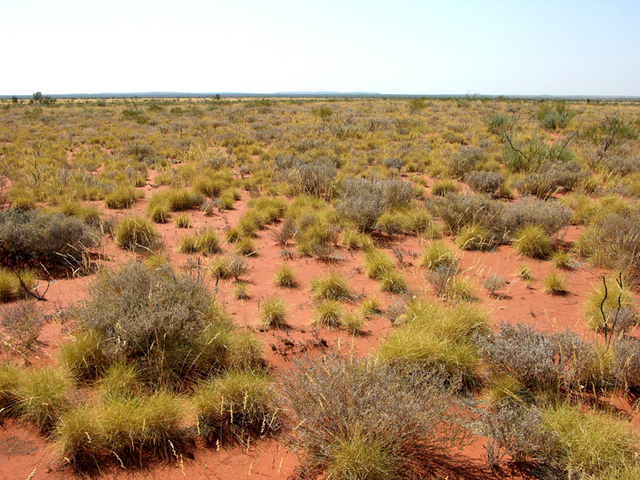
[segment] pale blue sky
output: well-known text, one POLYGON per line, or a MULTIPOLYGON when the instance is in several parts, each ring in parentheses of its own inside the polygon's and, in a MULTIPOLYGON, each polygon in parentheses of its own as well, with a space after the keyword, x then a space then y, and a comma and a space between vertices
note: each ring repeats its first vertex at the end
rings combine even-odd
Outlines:
POLYGON ((292 91, 376 92, 387 94, 574 95, 640 96, 640 0, 543 0, 452 0, 446 1, 360 0, 238 0, 234 1, 198 0, 0 0, 0 38, 1 46, 0 95, 29 94, 39 90, 46 94, 157 91, 270 93, 292 91))

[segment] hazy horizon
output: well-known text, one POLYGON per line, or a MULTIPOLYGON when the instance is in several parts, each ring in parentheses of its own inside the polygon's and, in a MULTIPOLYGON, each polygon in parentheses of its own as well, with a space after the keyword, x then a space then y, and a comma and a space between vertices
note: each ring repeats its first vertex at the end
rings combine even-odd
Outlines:
POLYGON ((38 90, 48 95, 145 93, 149 92, 277 94, 282 93, 378 93, 382 95, 427 95, 640 97, 640 31, 635 24, 640 16, 640 2, 625 1, 470 1, 347 1, 239 0, 235 2, 196 0, 173 1, 125 0, 82 2, 75 0, 26 0, 19 2, 0 0, 0 38, 6 47, 3 57, 4 75, 0 77, 0 95, 30 95, 38 90))

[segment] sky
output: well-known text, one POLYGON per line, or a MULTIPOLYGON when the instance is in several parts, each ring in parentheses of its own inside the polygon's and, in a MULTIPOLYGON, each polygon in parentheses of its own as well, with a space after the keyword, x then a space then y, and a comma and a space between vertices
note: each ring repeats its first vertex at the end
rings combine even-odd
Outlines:
POLYGON ((640 96, 640 0, 367 0, 179 0, 0 0, 0 95, 93 93, 180 92, 200 93, 357 92, 422 95, 529 95, 640 96))

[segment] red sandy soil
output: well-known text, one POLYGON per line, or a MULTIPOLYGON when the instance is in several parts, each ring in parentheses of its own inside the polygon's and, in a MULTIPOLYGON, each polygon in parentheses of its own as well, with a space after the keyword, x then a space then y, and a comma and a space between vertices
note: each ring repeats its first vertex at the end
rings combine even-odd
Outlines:
MULTIPOLYGON (((332 268, 346 275, 354 292, 379 299, 385 308, 396 301, 398 297, 381 292, 378 282, 367 278, 364 272, 364 253, 337 247, 342 260, 331 266, 309 258, 284 259, 271 236, 273 225, 258 233, 254 241, 258 249, 255 255, 247 259, 248 273, 241 278, 249 282, 249 299, 240 301, 233 296, 233 281, 220 281, 217 286, 206 268, 210 259, 203 256, 177 253, 177 245, 182 237, 207 226, 222 231, 234 225, 244 210, 249 195, 245 193, 234 209, 208 217, 199 211, 189 211, 193 227, 189 230, 175 228, 172 222, 156 226, 165 244, 164 252, 176 267, 199 268, 210 289, 222 302, 240 327, 255 330, 263 345, 263 354, 277 375, 301 355, 340 352, 362 356, 375 352, 381 342, 394 328, 388 319, 379 317, 368 320, 362 336, 353 336, 343 331, 320 330, 309 325, 315 312, 310 290, 310 281, 332 268), (289 308, 291 328, 286 331, 259 331, 256 325, 260 304, 273 297, 283 298, 289 308), (273 285, 273 276, 285 261, 289 263, 298 275, 300 286, 295 289, 285 289, 273 285)), ((510 246, 502 246, 490 252, 461 252, 462 275, 469 277, 475 285, 482 306, 488 310, 495 326, 500 322, 525 322, 545 331, 555 332, 567 328, 589 337, 593 336, 586 326, 584 307, 593 284, 599 281, 603 273, 583 263, 573 271, 564 272, 568 294, 555 297, 542 291, 542 280, 552 267, 549 262, 520 257, 510 246), (509 282, 499 298, 491 298, 480 283, 489 273, 501 274, 509 282), (516 275, 519 264, 528 264, 536 281, 529 287, 516 275)), ((299 464, 293 447, 286 444, 286 434, 273 439, 257 441, 248 448, 231 446, 219 449, 198 448, 195 458, 134 472, 117 468, 101 478, 210 479, 229 479, 246 478, 279 479, 293 476, 299 464)), ((58 479, 75 477, 74 473, 59 456, 55 444, 39 435, 28 425, 9 420, 0 430, 0 477, 6 479, 58 479)), ((462 452, 432 455, 431 478, 494 479, 519 477, 509 470, 495 471, 486 467, 485 439, 480 437, 462 452)), ((407 253, 404 257, 404 274, 415 293, 440 302, 431 291, 424 268, 418 267, 419 257, 428 242, 414 237, 383 238, 388 249, 401 248, 407 253)), ((52 314, 87 298, 87 290, 92 276, 51 281, 44 305, 46 312, 52 314)), ((73 325, 63 317, 52 316, 40 335, 41 349, 29 360, 37 365, 56 361, 58 347, 65 342, 73 325)), ((136 256, 117 248, 111 238, 105 238, 99 250, 101 267, 109 268, 132 260, 136 256)), ((132 210, 103 212, 118 219, 133 214, 144 214, 146 201, 138 201, 132 210)), ((569 227, 559 235, 568 249, 581 233, 580 227, 569 227)), ((147 200, 157 189, 149 184, 142 189, 147 200)), ((361 302, 355 301, 346 309, 358 309, 361 302)), ((227 253, 233 251, 230 244, 222 248, 227 253)), ((619 399, 613 402, 626 409, 619 399)))

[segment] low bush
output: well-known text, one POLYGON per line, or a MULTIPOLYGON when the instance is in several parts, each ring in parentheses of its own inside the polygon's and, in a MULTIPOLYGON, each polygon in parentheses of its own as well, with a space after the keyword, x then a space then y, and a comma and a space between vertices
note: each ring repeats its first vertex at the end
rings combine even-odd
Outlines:
POLYGON ((503 218, 507 234, 511 239, 520 228, 530 225, 536 225, 543 229, 548 236, 554 236, 563 228, 567 226, 571 223, 572 214, 570 209, 561 203, 553 201, 547 201, 530 198, 525 198, 507 205, 503 213, 503 218))
POLYGON ((501 202, 494 200, 482 195, 455 195, 450 193, 441 198, 439 198, 429 204, 429 209, 442 220, 451 234, 456 235, 465 227, 469 225, 481 225, 488 230, 497 242, 501 242, 506 233, 506 228, 503 218, 505 208, 501 202))
POLYGON ((71 263, 75 266, 83 261, 87 249, 94 247, 99 243, 99 236, 80 219, 59 214, 52 214, 36 211, 0 210, 0 263, 10 266, 20 265, 33 263, 38 265, 43 264, 51 266, 67 266, 71 263))
POLYGON ((146 253, 150 253, 156 250, 160 247, 160 237, 152 224, 145 219, 140 217, 133 216, 122 219, 117 225, 114 236, 116 244, 120 247, 132 251, 146 253))
POLYGON ((307 359, 285 373, 282 380, 282 394, 290 412, 292 424, 297 426, 294 432, 304 466, 316 472, 326 472, 332 478, 402 479, 416 477, 423 466, 416 462, 413 452, 418 448, 457 446, 465 444, 465 432, 450 415, 453 399, 452 388, 439 373, 408 365, 391 365, 370 360, 344 359, 331 357, 322 362, 307 359))
POLYGON ((482 282, 482 286, 486 289, 490 296, 495 298, 499 296, 498 291, 506 286, 507 282, 503 276, 495 273, 490 273, 482 282))
POLYGON ((234 440, 248 446, 250 439, 264 437, 277 431, 280 427, 279 420, 280 415, 270 379, 261 373, 232 371, 223 376, 209 381, 198 387, 194 395, 195 412, 198 431, 210 444, 219 445, 225 441, 234 440))
POLYGON ((501 173, 488 171, 472 171, 465 176, 464 180, 474 192, 483 194, 494 195, 498 194, 505 180, 505 176, 501 173))
POLYGON ((231 347, 235 334, 225 312, 217 306, 202 283, 188 276, 178 275, 168 266, 152 269, 142 264, 132 263, 113 271, 103 271, 89 289, 90 299, 76 314, 82 330, 76 337, 75 347, 67 349, 65 357, 70 367, 80 378, 89 378, 93 375, 101 376, 109 366, 122 361, 138 362, 143 382, 153 388, 183 388, 228 366, 233 353, 231 347))
POLYGON ((23 353, 36 347, 38 338, 44 325, 44 314, 35 301, 26 301, 10 307, 6 308, 0 312, 0 324, 8 335, 12 346, 23 353))

